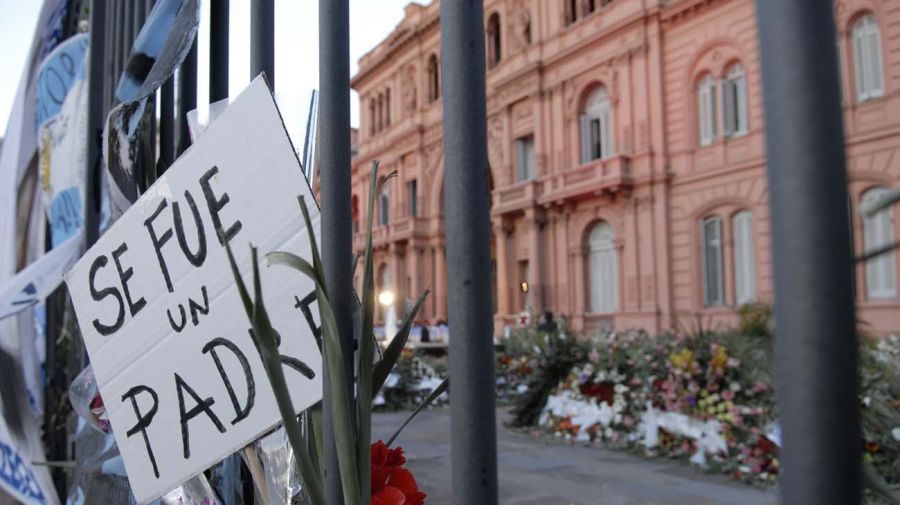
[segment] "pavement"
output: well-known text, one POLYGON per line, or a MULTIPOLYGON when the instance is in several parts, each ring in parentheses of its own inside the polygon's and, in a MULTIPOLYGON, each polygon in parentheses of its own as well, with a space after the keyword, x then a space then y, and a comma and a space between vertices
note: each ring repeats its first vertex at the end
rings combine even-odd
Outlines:
MULTIPOLYGON (((508 416, 505 409, 497 409, 497 420, 499 483, 500 503, 514 505, 777 505, 775 493, 761 491, 719 475, 707 475, 681 461, 645 459, 631 454, 537 438, 506 428, 501 424, 508 416)), ((423 492, 427 493, 426 505, 451 504, 450 447, 450 421, 447 407, 424 411, 404 430, 395 443, 403 448, 407 458, 407 466, 414 474, 423 492)), ((387 439, 410 413, 404 412, 373 414, 373 439, 387 439)))

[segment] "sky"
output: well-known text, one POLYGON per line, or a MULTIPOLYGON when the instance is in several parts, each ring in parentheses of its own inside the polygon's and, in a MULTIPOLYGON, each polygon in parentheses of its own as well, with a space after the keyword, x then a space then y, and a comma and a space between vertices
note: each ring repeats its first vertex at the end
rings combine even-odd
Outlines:
MULTIPOLYGON (((318 0, 275 0, 275 93, 287 95, 288 100, 305 97, 308 91, 318 86, 318 0)), ((0 0, 0 46, 0 111, 0 132, 4 132, 42 3, 40 0, 0 0)), ((412 0, 350 0, 350 64, 351 76, 356 73, 358 59, 386 37, 403 18, 404 7, 412 0)), ((229 90, 233 97, 250 82, 249 67, 250 0, 230 0, 230 47, 229 90)), ((198 47, 198 104, 208 103, 208 39, 209 0, 202 3, 201 23, 198 47)), ((359 126, 359 106, 356 94, 351 95, 351 126, 359 126)))

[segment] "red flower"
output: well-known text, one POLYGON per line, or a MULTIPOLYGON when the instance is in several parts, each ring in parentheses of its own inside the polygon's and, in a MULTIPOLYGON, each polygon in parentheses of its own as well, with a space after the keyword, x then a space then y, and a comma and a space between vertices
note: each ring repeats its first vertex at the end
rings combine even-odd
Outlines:
POLYGON ((406 461, 402 448, 390 449, 380 440, 371 445, 371 462, 372 466, 371 479, 371 500, 370 505, 423 505, 426 495, 419 491, 414 476, 406 469, 401 467, 406 461))

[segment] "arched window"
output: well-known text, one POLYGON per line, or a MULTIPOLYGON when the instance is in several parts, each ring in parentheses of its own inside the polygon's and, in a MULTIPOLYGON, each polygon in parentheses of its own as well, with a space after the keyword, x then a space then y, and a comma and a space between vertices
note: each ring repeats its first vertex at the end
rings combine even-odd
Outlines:
POLYGON ((386 104, 385 109, 385 126, 390 126, 391 122, 391 91, 389 87, 385 93, 386 98, 385 100, 386 104))
POLYGON ((439 67, 437 57, 435 54, 429 56, 427 67, 428 81, 428 99, 430 103, 438 99, 440 95, 439 67))
POLYGON ((722 223, 720 216, 714 215, 704 219, 701 224, 702 266, 704 289, 704 305, 708 307, 724 305, 725 301, 724 292, 722 223))
POLYGON ((589 95, 585 103, 583 112, 580 118, 581 155, 583 163, 598 159, 607 158, 613 156, 613 136, 612 131, 613 125, 612 108, 605 88, 600 86, 589 95))
POLYGON ((389 189, 385 184, 381 189, 379 197, 379 221, 380 225, 385 226, 389 224, 389 189))
POLYGON ((745 210, 735 214, 732 219, 732 230, 734 241, 735 298, 738 306, 756 301, 756 279, 754 242, 751 212, 745 210))
POLYGON ((601 221, 593 226, 589 236, 588 250, 589 292, 590 312, 595 313, 611 313, 616 311, 618 306, 617 293, 617 256, 614 243, 614 233, 612 228, 606 221, 601 221))
POLYGON ((489 69, 500 62, 502 56, 501 51, 501 26, 499 14, 495 12, 489 16, 487 24, 487 62, 489 69))
POLYGON ((741 64, 734 64, 729 69, 722 81, 723 127, 724 137, 732 137, 746 134, 748 130, 746 76, 741 64))
MULTIPOLYGON (((885 298, 891 298, 896 295, 895 280, 895 260, 893 252, 888 252, 866 261, 866 281, 868 298, 872 299, 885 298)), ((864 219, 863 233, 865 252, 872 252, 891 245, 894 241, 891 208, 886 208, 871 216, 864 219)), ((873 188, 862 195, 862 205, 868 205, 883 198, 887 191, 883 188, 873 188)))
POLYGON ((717 112, 716 101, 716 84, 714 79, 711 75, 707 74, 699 81, 697 89, 698 119, 700 146, 704 146, 712 144, 715 140, 717 135, 717 131, 716 116, 717 112))
POLYGON ((867 14, 854 23, 852 30, 853 54, 857 100, 862 101, 883 96, 884 92, 884 85, 881 44, 879 27, 875 15, 867 14))

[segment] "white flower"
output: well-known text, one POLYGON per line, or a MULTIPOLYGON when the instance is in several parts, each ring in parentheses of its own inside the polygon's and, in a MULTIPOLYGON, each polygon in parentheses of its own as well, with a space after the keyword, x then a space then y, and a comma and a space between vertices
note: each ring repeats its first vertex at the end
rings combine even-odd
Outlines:
POLYGON ((732 391, 737 392, 741 390, 741 387, 739 383, 737 382, 732 382, 729 387, 732 391))
POLYGON ((894 428, 891 432, 892 436, 896 441, 900 441, 900 427, 896 427, 898 428, 894 428))
POLYGON ((871 398, 869 396, 865 396, 862 401, 864 406, 867 407, 869 407, 871 402, 871 398))

